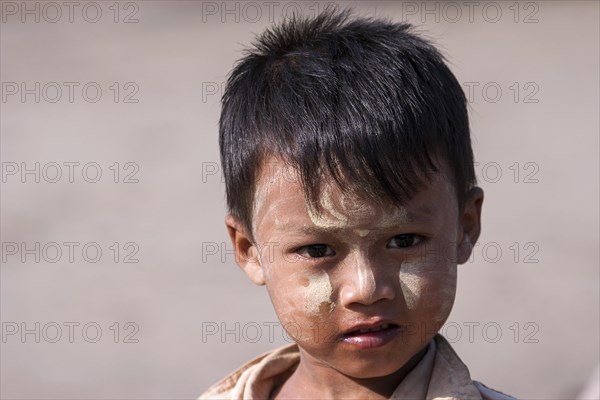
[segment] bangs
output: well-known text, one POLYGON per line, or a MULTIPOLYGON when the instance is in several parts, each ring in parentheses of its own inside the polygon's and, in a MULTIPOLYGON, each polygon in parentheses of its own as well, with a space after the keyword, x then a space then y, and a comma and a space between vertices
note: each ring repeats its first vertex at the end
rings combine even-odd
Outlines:
POLYGON ((237 65, 229 78, 223 98, 223 110, 220 122, 220 142, 230 210, 250 226, 250 217, 257 175, 266 156, 272 155, 282 158, 298 171, 307 200, 318 209, 318 199, 324 175, 331 176, 342 189, 349 188, 379 202, 403 204, 412 198, 440 168, 434 160, 441 159, 448 161, 460 201, 475 180, 465 97, 459 83, 445 64, 441 55, 432 45, 412 32, 409 24, 370 19, 351 19, 348 11, 337 13, 330 10, 311 20, 291 19, 263 34, 237 65))

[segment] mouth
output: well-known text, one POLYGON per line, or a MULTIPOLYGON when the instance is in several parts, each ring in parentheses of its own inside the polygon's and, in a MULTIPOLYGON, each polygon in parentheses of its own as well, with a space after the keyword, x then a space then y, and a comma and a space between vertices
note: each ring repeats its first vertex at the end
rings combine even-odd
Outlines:
POLYGON ((359 349, 366 349, 380 347, 385 345, 392 341, 401 332, 401 326, 393 323, 376 323, 378 324, 361 325, 352 328, 339 336, 339 341, 343 342, 359 349))

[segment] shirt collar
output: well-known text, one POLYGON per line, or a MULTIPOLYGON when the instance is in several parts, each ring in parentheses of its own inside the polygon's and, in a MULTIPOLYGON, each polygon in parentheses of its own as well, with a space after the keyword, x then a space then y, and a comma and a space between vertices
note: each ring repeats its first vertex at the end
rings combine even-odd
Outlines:
MULTIPOLYGON (((448 400, 468 399, 481 400, 480 393, 472 381, 468 369, 443 336, 437 334, 428 345, 427 351, 423 358, 409 373, 402 381, 392 395, 390 399, 415 399, 448 400)), ((300 355, 297 345, 291 344, 260 356, 249 362, 219 382, 202 395, 200 399, 220 398, 243 399, 268 399, 273 389, 283 383, 291 374, 299 363, 300 355)))

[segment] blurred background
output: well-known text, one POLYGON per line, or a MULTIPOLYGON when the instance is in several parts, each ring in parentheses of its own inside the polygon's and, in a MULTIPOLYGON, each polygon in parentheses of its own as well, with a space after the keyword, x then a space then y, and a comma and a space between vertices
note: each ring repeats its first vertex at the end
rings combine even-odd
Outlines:
MULTIPOLYGON (((4 399, 191 399, 250 358, 289 341, 277 321, 264 288, 252 285, 236 266, 224 225, 224 192, 217 145, 220 94, 228 73, 254 35, 293 12, 313 16, 329 2, 214 2, 166 1, 68 2, 2 1, 0 35, 1 124, 1 319, 2 323, 0 395, 4 399)), ((597 389, 581 394, 586 384, 598 382, 599 342, 599 3, 595 1, 461 2, 338 2, 342 6, 354 6, 359 14, 412 22, 442 49, 469 99, 477 175, 486 193, 483 214, 483 234, 470 262, 460 267, 456 306, 442 331, 468 366, 473 378, 522 399, 598 398, 597 389)))

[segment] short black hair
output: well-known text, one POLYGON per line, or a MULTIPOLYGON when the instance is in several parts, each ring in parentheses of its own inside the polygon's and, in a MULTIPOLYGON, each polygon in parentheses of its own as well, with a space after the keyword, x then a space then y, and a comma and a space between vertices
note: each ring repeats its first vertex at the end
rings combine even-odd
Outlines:
POLYGON ((252 236, 252 214, 256 182, 267 156, 279 157, 297 170, 308 203, 316 206, 323 172, 332 178, 342 188, 350 184, 372 199, 382 199, 395 204, 404 204, 440 169, 434 160, 440 156, 450 168, 461 208, 467 192, 475 183, 466 98, 459 83, 445 63, 444 57, 429 41, 414 33, 414 28, 407 22, 396 23, 378 18, 355 17, 352 10, 329 8, 313 18, 290 18, 262 33, 235 66, 229 77, 222 99, 219 142, 229 212, 238 217, 252 236))

